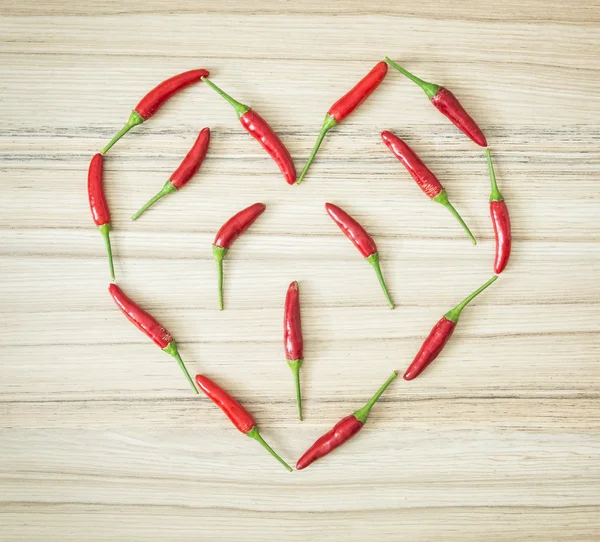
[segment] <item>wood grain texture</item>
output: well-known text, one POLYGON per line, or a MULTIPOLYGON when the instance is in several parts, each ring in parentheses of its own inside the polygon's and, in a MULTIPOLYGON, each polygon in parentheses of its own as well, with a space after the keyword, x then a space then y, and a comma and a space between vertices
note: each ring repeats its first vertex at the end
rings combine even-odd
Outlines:
MULTIPOLYGON (((6 2, 0 15, 0 360, 0 538, 4 541, 324 540, 497 541, 597 540, 600 529, 600 280, 600 174, 600 4, 587 1, 509 0, 493 6, 476 1, 428 3, 344 0, 340 2, 141 0, 6 2), (498 180, 511 212, 515 249, 506 273, 464 313, 454 338, 437 362, 414 382, 397 381, 374 408, 367 428, 343 448, 302 472, 287 474, 257 444, 239 434, 205 398, 192 396, 175 363, 122 318, 107 293, 108 270, 102 242, 90 219, 85 188, 88 160, 125 121, 131 108, 150 87, 178 71, 205 66, 226 91, 254 107, 275 127, 301 169, 329 106, 386 54, 425 78, 450 87, 482 126, 492 147, 498 180)), ((229 106, 201 84, 172 99, 159 114, 118 142, 105 161, 105 183, 113 217, 117 282, 172 330, 189 368, 216 378, 252 410, 264 436, 291 463, 339 418, 359 408, 394 369, 404 369, 439 316, 492 275, 494 245, 488 210, 489 183, 484 155, 431 107, 418 89, 392 70, 376 94, 328 136, 303 186, 287 187, 274 163, 243 130, 229 106), (474 248, 446 210, 427 201, 378 138, 388 128, 409 141, 445 184, 451 198, 480 242, 474 248), (297 422, 291 374, 282 356, 282 306, 289 281, 300 281, 306 348, 302 377, 305 422, 297 422), (384 273, 398 308, 389 311, 371 270, 323 211, 325 200, 339 204, 361 220, 379 245, 384 273), (216 312, 216 280, 210 245, 217 228, 234 212, 258 200, 269 209, 231 251, 226 262, 224 313, 216 312), (163 185, 204 125, 212 128, 211 148, 200 173, 182 192, 166 198, 134 224, 128 217, 163 185)))

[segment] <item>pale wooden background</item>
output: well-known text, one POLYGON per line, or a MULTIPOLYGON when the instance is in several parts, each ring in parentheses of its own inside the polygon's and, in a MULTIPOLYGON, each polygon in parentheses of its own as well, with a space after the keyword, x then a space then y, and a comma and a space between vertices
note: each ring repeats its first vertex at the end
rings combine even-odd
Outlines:
MULTIPOLYGON (((598 400, 600 339, 599 72, 599 5, 597 1, 401 2, 160 1, 28 2, 5 0, 0 18, 0 224, 1 230, 0 443, 0 537, 3 541, 328 540, 598 540, 600 529, 600 414, 598 400), (238 433, 206 398, 192 396, 176 364, 123 319, 107 293, 108 270, 102 241, 91 220, 87 202, 86 172, 89 159, 121 125, 141 96, 156 83, 180 71, 204 66, 229 93, 256 108, 277 130, 301 168, 329 106, 386 54, 428 79, 451 87, 481 124, 494 151, 497 174, 513 220, 514 253, 507 272, 465 312, 454 339, 433 367, 412 384, 398 380, 376 407, 365 430, 346 447, 302 472, 286 473, 257 444, 238 433)), ((363 108, 329 135, 304 185, 287 187, 273 162, 242 129, 229 106, 202 84, 188 89, 114 147, 106 161, 106 185, 113 215, 117 281, 173 331, 189 368, 216 378, 253 411, 264 436, 291 464, 323 431, 363 404, 394 368, 404 369, 437 318, 492 274, 493 238, 488 212, 489 183, 483 152, 454 129, 413 85, 393 71, 363 108), (481 243, 474 248, 449 213, 427 201, 378 138, 381 129, 391 129, 409 140, 447 186, 449 195, 481 243), (282 306, 288 282, 300 280, 306 345, 303 385, 306 421, 296 421, 291 375, 282 357, 282 306), (343 206, 363 222, 379 244, 383 269, 398 308, 389 312, 372 272, 323 211, 326 199, 343 206), (232 250, 226 264, 226 312, 216 312, 216 281, 210 246, 215 232, 229 215, 258 200, 267 203, 268 210, 232 250), (128 217, 163 184, 204 125, 214 130, 210 150, 200 174, 185 190, 166 199, 135 224, 128 217)))

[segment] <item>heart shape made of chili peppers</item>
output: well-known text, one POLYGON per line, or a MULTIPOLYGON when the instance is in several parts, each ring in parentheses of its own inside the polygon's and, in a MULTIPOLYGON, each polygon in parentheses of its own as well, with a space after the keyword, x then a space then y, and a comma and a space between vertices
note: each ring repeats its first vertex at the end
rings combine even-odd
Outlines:
MULTIPOLYGON (((492 188, 490 209, 496 240, 495 275, 442 317, 434 327, 404 374, 405 381, 415 379, 438 356, 452 335, 462 311, 472 300, 495 281, 506 266, 511 250, 510 220, 504 199, 498 190, 490 154, 484 134, 451 92, 443 87, 421 80, 386 57, 385 61, 378 62, 371 71, 329 109, 313 149, 298 179, 290 153, 270 126, 256 111, 232 98, 208 78, 210 72, 202 69, 185 72, 164 81, 142 98, 123 127, 101 152, 92 157, 88 173, 88 193, 93 218, 105 241, 109 259, 111 278, 115 280, 110 239, 110 213, 103 189, 103 157, 121 137, 134 127, 151 118, 170 97, 190 85, 203 81, 233 106, 242 125, 263 147, 275 161, 288 184, 301 184, 326 134, 355 110, 383 81, 390 65, 414 82, 423 90, 435 107, 447 117, 466 135, 480 146, 485 147, 492 188)), ((293 470, 262 438, 251 414, 215 382, 203 375, 196 375, 195 384, 182 359, 172 335, 151 315, 140 307, 112 282, 109 291, 116 304, 130 321, 177 361, 196 395, 199 388, 220 407, 239 430, 257 441, 288 470, 293 470)), ((450 202, 443 186, 412 149, 392 132, 384 131, 381 135, 383 142, 405 167, 425 194, 448 209, 460 223, 474 244, 476 240, 462 218, 450 202)), ((369 401, 360 409, 345 417, 310 447, 297 462, 296 469, 301 470, 350 439, 363 427, 374 404, 398 375, 395 370, 369 401)), ((287 362, 293 372, 299 419, 302 420, 300 371, 303 361, 303 340, 301 326, 299 286, 295 280, 290 285, 286 296, 284 314, 284 345, 287 362)), ((219 309, 223 310, 223 260, 232 243, 265 211, 265 204, 257 203, 233 215, 219 230, 212 245, 218 272, 219 309)), ((332 219, 373 267, 389 305, 395 308, 379 266, 379 254, 374 240, 358 222, 342 209, 326 202, 326 210, 332 219)), ((163 197, 182 188, 199 170, 206 155, 210 140, 210 128, 203 128, 185 158, 160 191, 132 216, 133 221, 163 197)))

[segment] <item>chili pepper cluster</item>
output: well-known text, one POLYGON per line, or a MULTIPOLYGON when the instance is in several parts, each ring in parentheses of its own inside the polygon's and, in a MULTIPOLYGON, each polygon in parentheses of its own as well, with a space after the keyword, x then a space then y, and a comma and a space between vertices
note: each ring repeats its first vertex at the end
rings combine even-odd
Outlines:
MULTIPOLYGON (((511 250, 511 233, 509 213, 503 197, 498 188, 489 148, 484 134, 453 94, 446 88, 420 79, 386 57, 347 93, 333 104, 327 113, 314 147, 299 177, 289 152, 272 128, 256 111, 231 97, 209 79, 209 72, 201 68, 179 74, 161 83, 142 98, 121 130, 90 162, 88 174, 88 194, 93 219, 104 239, 108 255, 111 280, 115 279, 110 237, 110 213, 103 189, 103 157, 129 130, 151 118, 169 98, 189 86, 202 81, 232 105, 242 125, 262 146, 276 163, 288 185, 301 184, 327 133, 339 124, 375 91, 387 75, 389 64, 421 88, 434 106, 471 140, 485 149, 492 189, 490 199, 490 213, 496 241, 494 276, 444 315, 434 326, 404 374, 406 381, 415 379, 435 360, 451 337, 463 309, 477 296, 494 282, 507 265, 511 250)), ((224 412, 238 430, 257 441, 288 470, 293 470, 262 438, 252 415, 234 398, 208 377, 198 374, 193 380, 180 355, 174 338, 155 318, 136 304, 116 284, 110 283, 109 292, 118 307, 133 324, 176 360, 195 394, 199 388, 224 412)), ((446 207, 456 218, 475 245, 475 238, 460 215, 449 201, 445 188, 407 143, 389 131, 382 131, 381 138, 394 156, 402 163, 422 191, 431 199, 446 207)), ((297 461, 296 469, 301 470, 349 440, 363 427, 374 404, 399 374, 395 371, 363 407, 341 420, 328 432, 319 438, 297 461)), ((284 304, 284 347, 286 359, 293 375, 299 419, 302 420, 302 406, 300 372, 304 360, 299 285, 294 281, 289 285, 284 304)), ((219 309, 223 310, 223 261, 234 241, 252 225, 267 208, 263 203, 256 203, 232 216, 217 232, 212 246, 217 268, 219 309)), ((392 310, 394 305, 382 275, 376 243, 364 228, 344 210, 331 203, 325 203, 326 212, 374 269, 386 299, 392 310)), ((158 192, 131 217, 134 221, 167 194, 178 191, 196 175, 205 159, 210 141, 210 128, 204 128, 179 166, 158 192)))

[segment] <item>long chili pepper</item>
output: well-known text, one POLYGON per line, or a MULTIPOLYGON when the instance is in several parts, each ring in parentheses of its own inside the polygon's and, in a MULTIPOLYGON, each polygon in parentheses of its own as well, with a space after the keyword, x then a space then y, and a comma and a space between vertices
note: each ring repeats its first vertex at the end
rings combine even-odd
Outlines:
POLYGON ((429 364, 435 360, 445 346, 453 333, 462 311, 469 303, 496 280, 499 276, 493 276, 490 280, 466 298, 455 307, 446 313, 435 325, 428 336, 423 343, 419 351, 410 365, 405 372, 404 377, 405 380, 412 380, 421 374, 429 364))
POLYGON ((356 433, 362 429, 368 418, 371 409, 375 403, 397 376, 397 372, 394 372, 371 399, 360 409, 339 421, 333 428, 322 436, 301 456, 296 465, 296 470, 301 470, 305 468, 315 461, 326 455, 353 437, 356 433))
POLYGON ((226 415, 239 431, 258 442, 291 473, 292 469, 263 439, 260 434, 255 421, 251 414, 233 397, 213 381, 206 376, 198 374, 196 377, 196 382, 198 386, 226 415))
POLYGON ((294 163, 288 150, 265 119, 260 116, 257 112, 248 106, 237 101, 226 93, 206 77, 203 77, 204 82, 226 100, 235 110, 242 125, 251 136, 257 140, 277 164, 287 183, 291 185, 295 183, 296 179, 296 173, 294 163))
POLYGON ((173 357, 177 362, 196 394, 198 393, 193 381, 178 351, 177 345, 172 336, 152 315, 142 309, 123 292, 117 285, 113 283, 109 287, 109 291, 115 302, 126 317, 139 329, 151 339, 164 351, 173 357))
POLYGON ((149 208, 155 203, 166 195, 181 189, 197 172, 202 165, 208 149, 210 138, 210 128, 204 128, 199 134, 193 146, 187 154, 179 166, 164 185, 162 189, 131 217, 132 220, 136 220, 149 208))
POLYGON ((299 419, 302 420, 302 407, 299 371, 303 363, 303 339, 301 325, 301 319, 299 289, 298 282, 294 281, 289 286, 286 296, 284 314, 284 345, 287 362, 292 371, 294 378, 299 419))
POLYGON ((464 221, 448 199, 446 191, 435 175, 429 170, 414 151, 401 139, 390 131, 383 131, 381 134, 382 139, 390 150, 405 167, 424 193, 434 201, 439 203, 449 210, 462 226, 474 245, 476 240, 464 221))
POLYGON ((353 88, 332 105, 327 113, 322 127, 316 142, 302 171, 296 183, 300 184, 304 178, 320 147, 327 132, 340 123, 368 98, 373 91, 381 84, 387 73, 388 67, 385 62, 378 62, 365 77, 358 82, 353 88))
POLYGON ((216 235, 213 245, 213 254, 217 265, 218 279, 219 310, 223 310, 223 260, 230 247, 236 239, 248 229, 259 216, 263 213, 266 207, 263 203, 256 203, 240 211, 228 220, 219 230, 216 235))
POLYGON ((208 77, 209 73, 206 69, 197 69, 181 73, 170 78, 162 82, 144 96, 131 113, 127 122, 124 126, 102 150, 101 153, 104 154, 109 151, 112 146, 131 129, 147 120, 155 114, 162 105, 176 93, 192 84, 199 82, 204 77, 208 77))
POLYGON ((485 136, 474 120, 469 115, 452 92, 444 87, 431 83, 422 80, 406 70, 390 59, 386 56, 385 61, 415 83, 423 90, 430 100, 432 104, 456 126, 461 131, 477 144, 483 147, 487 147, 487 142, 485 136))
POLYGON ((490 213, 494 230, 496 242, 496 249, 494 267, 494 272, 499 275, 505 268, 508 262, 511 251, 511 227, 509 213, 504 198, 498 189, 497 185, 489 148, 486 148, 486 154, 491 182, 492 190, 490 197, 490 213))
POLYGON ((93 219, 104 239, 108 255, 111 279, 115 279, 111 245, 109 231, 110 233, 110 211, 105 196, 103 186, 103 155, 99 153, 94 155, 90 163, 88 173, 88 194, 90 207, 93 219))
POLYGON ((382 289, 389 305, 393 310, 394 306, 381 272, 379 261, 379 255, 376 244, 372 238, 358 222, 342 209, 330 203, 326 203, 325 207, 329 215, 342 231, 352 242, 361 253, 366 260, 373 266, 382 289))

